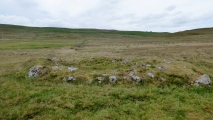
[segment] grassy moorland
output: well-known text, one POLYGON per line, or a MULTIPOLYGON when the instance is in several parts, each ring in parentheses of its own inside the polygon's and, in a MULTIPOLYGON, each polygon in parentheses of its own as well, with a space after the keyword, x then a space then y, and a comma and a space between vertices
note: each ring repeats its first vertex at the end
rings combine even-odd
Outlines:
POLYGON ((194 87, 191 83, 204 74, 208 74, 213 81, 213 58, 212 54, 213 48, 213 39, 212 28, 199 29, 174 33, 164 33, 142 32, 85 29, 44 28, 38 28, 8 25, 0 25, 0 109, 0 119, 84 119, 128 119, 132 120, 143 119, 161 119, 165 120, 170 119, 213 119, 213 101, 213 87, 194 87), (45 72, 37 78, 28 78, 29 69, 35 65, 41 65, 46 66, 45 72), (109 83, 108 78, 100 84, 96 79, 103 74, 114 75, 119 79, 114 83, 109 83), (128 76, 129 73, 139 76, 142 81, 138 83, 131 80, 128 76), (71 82, 66 82, 61 79, 70 76, 74 77, 78 80, 71 82), (79 70, 72 72, 68 72, 67 67, 75 67, 79 70), (62 68, 54 71, 51 66, 58 66, 62 68), (156 76, 153 79, 146 74, 152 73, 156 76), (149 66, 142 66, 143 63, 151 65, 149 66), (163 71, 157 68, 163 66, 163 71), (57 62, 51 59, 56 58, 57 62))

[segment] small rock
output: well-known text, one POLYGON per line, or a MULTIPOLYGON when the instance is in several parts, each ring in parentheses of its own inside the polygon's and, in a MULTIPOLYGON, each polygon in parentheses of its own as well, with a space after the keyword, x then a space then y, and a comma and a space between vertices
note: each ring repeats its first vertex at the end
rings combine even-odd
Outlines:
POLYGON ((198 85, 199 87, 200 84, 205 85, 211 85, 211 80, 209 76, 209 75, 206 74, 202 76, 197 80, 196 80, 194 85, 197 86, 198 85))
POLYGON ((97 80, 100 81, 104 81, 104 77, 97 77, 97 80))
POLYGON ((184 66, 185 69, 188 67, 184 66))
POLYGON ((58 63, 60 60, 54 57, 49 57, 48 59, 54 62, 58 63))
POLYGON ((38 65, 31 67, 29 73, 28 72, 28 77, 33 78, 35 78, 42 74, 43 70, 47 67, 39 65, 38 65))
POLYGON ((140 77, 136 76, 132 75, 134 76, 131 76, 131 79, 137 82, 140 82, 141 81, 140 77))
POLYGON ((89 79, 88 82, 90 84, 92 84, 93 80, 91 79, 89 79))
POLYGON ((73 81, 77 79, 71 76, 70 77, 69 76, 67 80, 69 81, 73 81))
POLYGON ((76 71, 78 69, 73 67, 68 67, 68 71, 71 72, 76 71))
POLYGON ((164 70, 164 68, 165 67, 162 66, 158 67, 158 70, 164 70))
POLYGON ((115 63, 116 61, 117 60, 112 60, 112 63, 115 63))
POLYGON ((148 73, 148 76, 154 78, 154 74, 152 73, 148 73))
POLYGON ((146 66, 146 63, 142 62, 142 66, 146 66))
POLYGON ((148 64, 147 63, 146 67, 150 67, 152 65, 148 64))
POLYGON ((102 74, 103 78, 104 77, 108 76, 108 74, 102 74))
POLYGON ((133 75, 133 73, 129 73, 129 75, 127 76, 132 77, 133 75))
POLYGON ((124 64, 128 64, 129 62, 129 60, 127 59, 125 59, 121 62, 124 64))
POLYGON ((66 81, 67 80, 65 76, 63 79, 63 81, 66 81))
POLYGON ((56 66, 52 66, 53 71, 54 70, 56 70, 60 67, 56 66))
POLYGON ((116 76, 110 76, 109 79, 110 82, 115 82, 117 80, 116 76))
POLYGON ((59 66, 59 70, 63 70, 65 67, 66 66, 59 66))
POLYGON ((165 78, 163 77, 162 76, 161 81, 165 81, 165 78))

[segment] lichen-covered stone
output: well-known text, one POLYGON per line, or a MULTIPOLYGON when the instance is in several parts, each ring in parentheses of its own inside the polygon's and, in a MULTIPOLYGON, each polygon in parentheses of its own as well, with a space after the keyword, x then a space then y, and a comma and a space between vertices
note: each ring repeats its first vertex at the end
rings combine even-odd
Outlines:
POLYGON ((33 78, 35 78, 42 74, 44 69, 47 68, 45 66, 37 65, 32 67, 31 67, 28 74, 28 77, 33 78))

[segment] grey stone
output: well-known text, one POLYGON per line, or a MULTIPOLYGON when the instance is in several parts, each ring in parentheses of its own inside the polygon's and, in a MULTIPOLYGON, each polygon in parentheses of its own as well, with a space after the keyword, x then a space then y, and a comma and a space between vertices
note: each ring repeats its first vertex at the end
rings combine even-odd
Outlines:
POLYGON ((109 79, 110 82, 115 82, 117 80, 116 76, 110 76, 109 79))
POLYGON ((88 82, 90 84, 92 84, 93 80, 91 79, 89 79, 88 82))
POLYGON ((59 62, 60 60, 54 57, 49 57, 48 59, 55 62, 59 62))
POLYGON ((161 81, 165 81, 165 78, 163 77, 161 77, 161 81))
POLYGON ((131 76, 131 78, 133 81, 140 82, 141 81, 140 77, 136 76, 132 75, 134 76, 131 76))
POLYGON ((165 67, 162 66, 158 67, 158 70, 164 70, 164 68, 165 67))
POLYGON ((44 69, 47 68, 45 66, 37 65, 32 67, 31 67, 28 74, 28 77, 33 78, 35 78, 42 74, 44 69))
POLYGON ((73 81, 77 79, 71 76, 70 77, 69 76, 67 80, 69 81, 73 81))
POLYGON ((211 85, 211 81, 212 82, 209 76, 210 75, 205 74, 203 75, 197 80, 196 80, 194 85, 197 86, 201 84, 204 85, 211 85))
POLYGON ((104 77, 108 76, 108 74, 102 74, 103 78, 104 77))
POLYGON ((76 71, 78 69, 73 67, 68 67, 68 71, 71 72, 76 71))
POLYGON ((125 59, 121 62, 124 64, 128 64, 129 62, 129 60, 127 59, 125 59))
POLYGON ((112 60, 112 63, 115 63, 116 61, 117 60, 112 60))
POLYGON ((146 64, 146 67, 150 67, 151 65, 150 64, 146 64))
POLYGON ((146 63, 142 62, 142 66, 146 66, 146 63))
POLYGON ((152 73, 148 73, 148 76, 152 78, 154 78, 154 74, 152 73))
POLYGON ((59 67, 57 66, 52 66, 52 69, 55 70, 59 69, 59 67))
POLYGON ((65 76, 63 79, 63 81, 66 81, 67 80, 65 76))
POLYGON ((128 76, 131 77, 133 76, 133 73, 129 73, 128 76))
POLYGON ((103 81, 104 79, 104 77, 97 77, 98 82, 99 81, 103 81))
POLYGON ((68 77, 68 81, 74 80, 73 79, 73 77, 68 77))

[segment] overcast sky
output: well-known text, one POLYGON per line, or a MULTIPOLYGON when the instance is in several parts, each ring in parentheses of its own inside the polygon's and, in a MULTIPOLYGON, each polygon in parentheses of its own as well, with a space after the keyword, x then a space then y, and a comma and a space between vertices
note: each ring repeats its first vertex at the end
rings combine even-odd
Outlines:
POLYGON ((197 28, 213 27, 213 0, 0 0, 0 24, 11 24, 32 26, 47 27, 55 27, 78 28, 86 28, 109 29, 126 30, 149 31, 155 31, 160 32, 164 31, 169 32, 174 32, 197 28))

